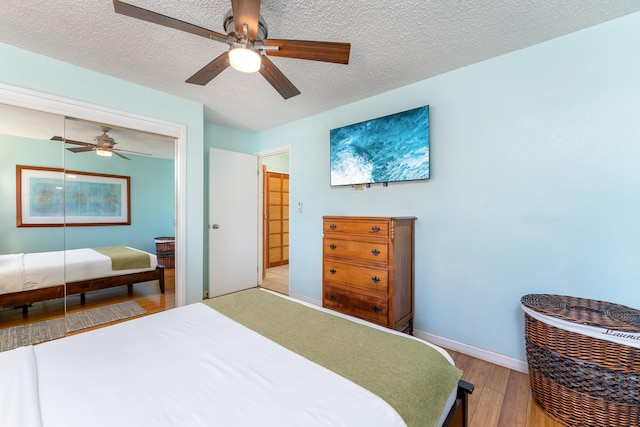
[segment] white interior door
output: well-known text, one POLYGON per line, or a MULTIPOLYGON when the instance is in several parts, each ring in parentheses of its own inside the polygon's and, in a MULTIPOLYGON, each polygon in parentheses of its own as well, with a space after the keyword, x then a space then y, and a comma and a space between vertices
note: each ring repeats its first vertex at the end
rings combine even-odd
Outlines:
POLYGON ((210 148, 209 185, 209 296, 214 297, 258 286, 258 222, 259 218, 258 201, 258 156, 210 148))

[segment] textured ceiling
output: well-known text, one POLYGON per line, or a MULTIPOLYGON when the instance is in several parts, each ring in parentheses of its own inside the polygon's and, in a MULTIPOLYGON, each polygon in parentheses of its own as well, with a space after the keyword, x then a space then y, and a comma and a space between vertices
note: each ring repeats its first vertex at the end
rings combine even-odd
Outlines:
MULTIPOLYGON (((49 140, 55 136, 61 136, 71 140, 95 144, 94 138, 102 133, 101 124, 88 121, 73 119, 53 114, 0 104, 0 135, 10 135, 32 139, 49 140)), ((115 148, 122 150, 148 154, 154 157, 170 159, 175 158, 175 140, 165 136, 109 125, 110 129, 107 134, 116 142, 115 148)), ((52 144, 61 144, 56 141, 51 141, 52 144)), ((77 144, 68 147, 77 148, 77 144)), ((124 152, 124 156, 131 157, 124 152)), ((83 153, 79 155, 87 155, 83 153)))
MULTIPOLYGON (((204 87, 187 84, 185 80, 228 48, 225 44, 114 13, 111 0, 1 0, 0 5, 0 42, 5 43, 204 104, 206 121, 249 132, 256 132, 321 112, 493 57, 529 46, 640 10, 640 0, 485 0, 463 1, 441 0, 380 0, 372 2, 346 0, 262 0, 261 13, 269 28, 269 38, 349 42, 351 46, 350 64, 343 65, 276 57, 271 59, 303 94, 284 101, 259 73, 246 75, 229 68, 204 87)), ((222 33, 222 17, 230 8, 230 0, 126 0, 132 4, 222 33)))

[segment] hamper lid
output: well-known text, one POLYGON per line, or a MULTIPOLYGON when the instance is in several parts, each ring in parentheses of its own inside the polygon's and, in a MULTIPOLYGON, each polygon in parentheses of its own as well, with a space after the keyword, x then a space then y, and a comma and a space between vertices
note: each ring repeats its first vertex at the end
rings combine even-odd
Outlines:
POLYGON ((522 305, 539 313, 578 324, 598 327, 618 331, 636 333, 640 332, 640 311, 622 305, 596 300, 568 296, 544 294, 528 294, 521 298, 522 305))
POLYGON ((175 242, 175 237, 155 237, 155 239, 154 239, 156 243, 171 243, 175 242))

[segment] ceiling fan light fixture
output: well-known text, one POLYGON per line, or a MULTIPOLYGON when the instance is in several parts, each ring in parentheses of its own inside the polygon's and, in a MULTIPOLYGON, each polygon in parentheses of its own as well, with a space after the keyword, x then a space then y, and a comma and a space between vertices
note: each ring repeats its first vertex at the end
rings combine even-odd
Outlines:
POLYGON ((259 71, 261 66, 261 56, 257 51, 244 47, 232 47, 229 52, 229 62, 232 67, 240 72, 251 73, 259 71))
POLYGON ((100 148, 97 148, 96 150, 96 154, 100 156, 109 157, 110 157, 113 155, 112 151, 100 148))

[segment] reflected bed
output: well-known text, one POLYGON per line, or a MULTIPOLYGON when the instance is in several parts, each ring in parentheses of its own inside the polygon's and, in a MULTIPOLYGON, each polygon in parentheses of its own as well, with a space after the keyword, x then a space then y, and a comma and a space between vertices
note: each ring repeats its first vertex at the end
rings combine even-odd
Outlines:
POLYGON ((64 297, 66 295, 81 294, 83 301, 85 292, 125 285, 131 286, 135 283, 158 280, 161 292, 164 293, 164 267, 158 264, 156 255, 128 247, 108 247, 110 248, 78 249, 35 253, 0 255, 0 308, 24 306, 37 302, 64 297), (128 264, 121 261, 124 255, 142 256, 144 260, 128 264))

